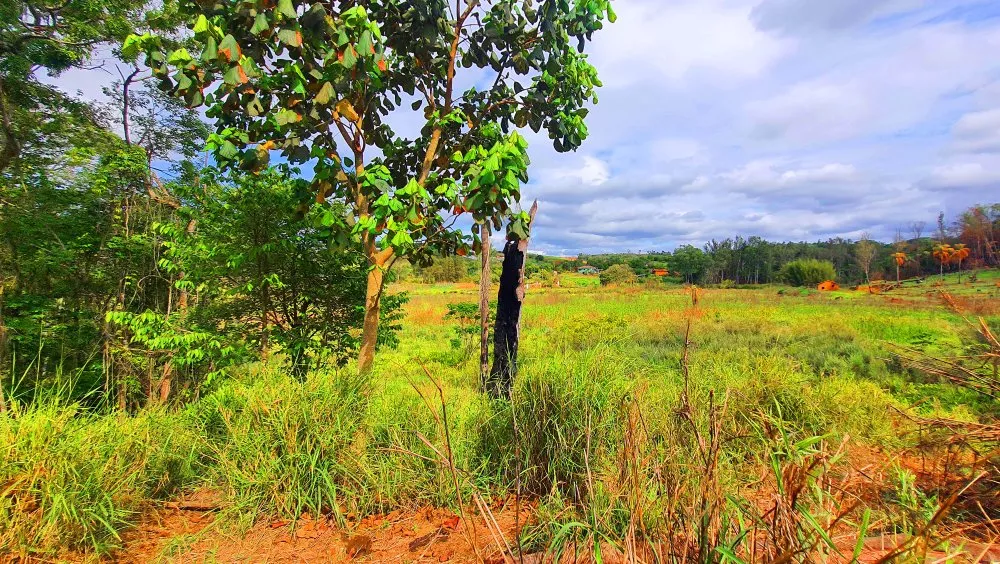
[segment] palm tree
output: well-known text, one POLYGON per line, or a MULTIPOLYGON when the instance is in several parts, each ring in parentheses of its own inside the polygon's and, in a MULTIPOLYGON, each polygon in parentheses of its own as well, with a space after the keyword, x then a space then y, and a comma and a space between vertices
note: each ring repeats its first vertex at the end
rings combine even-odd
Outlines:
POLYGON ((962 261, 969 256, 970 252, 969 248, 963 244, 956 244, 952 253, 951 260, 956 262, 958 266, 958 282, 961 283, 961 269, 962 261))
POLYGON ((954 250, 950 245, 943 243, 935 246, 932 255, 939 261, 940 267, 940 277, 943 282, 943 273, 944 265, 949 262, 954 251, 954 250))
POLYGON ((893 257, 896 263, 897 286, 901 283, 900 276, 900 268, 904 265, 908 258, 905 252, 901 252, 894 253, 893 257))

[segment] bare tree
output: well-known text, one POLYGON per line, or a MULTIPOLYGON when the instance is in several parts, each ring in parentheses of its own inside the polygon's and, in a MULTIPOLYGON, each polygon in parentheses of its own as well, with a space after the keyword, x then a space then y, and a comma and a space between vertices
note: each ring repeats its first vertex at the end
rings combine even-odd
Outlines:
POLYGON ((915 221, 910 223, 910 229, 913 234, 914 238, 918 240, 920 239, 924 230, 926 226, 926 221, 915 221))
POLYGON ((855 256, 858 263, 865 274, 866 284, 870 284, 870 270, 877 256, 877 244, 871 240, 869 233, 864 232, 855 247, 855 256))

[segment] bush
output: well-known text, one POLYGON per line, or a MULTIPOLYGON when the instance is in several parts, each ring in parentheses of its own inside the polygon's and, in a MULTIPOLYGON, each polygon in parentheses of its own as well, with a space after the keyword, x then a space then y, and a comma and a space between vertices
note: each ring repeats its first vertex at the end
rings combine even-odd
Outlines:
POLYGON ((815 286, 826 280, 834 280, 836 276, 836 272, 833 264, 827 261, 823 261, 815 259, 799 259, 788 263, 783 266, 779 274, 781 280, 791 285, 798 286, 815 286))
POLYGON ((602 285, 631 285, 637 283, 638 279, 631 267, 625 264, 616 264, 609 267, 600 274, 600 281, 602 285))

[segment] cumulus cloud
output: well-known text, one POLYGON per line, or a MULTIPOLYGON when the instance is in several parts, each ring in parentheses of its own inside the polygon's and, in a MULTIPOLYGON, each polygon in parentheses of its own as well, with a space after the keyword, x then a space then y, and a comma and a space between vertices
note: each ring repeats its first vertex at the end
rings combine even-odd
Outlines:
MULTIPOLYGON (((532 247, 553 254, 605 251, 667 249, 740 234, 779 239, 817 240, 835 236, 855 237, 863 231, 890 240, 896 227, 915 220, 933 221, 939 209, 951 214, 1000 194, 1000 58, 1000 4, 975 0, 615 0, 618 22, 597 33, 586 51, 605 83, 587 121, 590 136, 578 153, 556 154, 545 134, 527 133, 533 165, 523 199, 541 202, 532 247)), ((92 92, 116 74, 71 72, 56 79, 66 90, 92 92)))
POLYGON ((955 124, 952 129, 952 134, 955 140, 955 151, 966 153, 991 153, 1000 152, 1000 108, 974 112, 963 115, 955 124))

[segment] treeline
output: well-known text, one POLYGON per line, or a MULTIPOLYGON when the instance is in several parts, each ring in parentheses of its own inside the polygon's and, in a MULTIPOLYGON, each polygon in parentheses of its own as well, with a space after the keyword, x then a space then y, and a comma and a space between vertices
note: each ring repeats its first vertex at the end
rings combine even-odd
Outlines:
POLYGON ((639 276, 651 275, 657 269, 668 270, 670 275, 692 283, 719 284, 727 282, 738 284, 761 284, 783 282, 782 268, 793 261, 813 259, 830 263, 838 282, 857 285, 868 279, 895 279, 898 261, 900 277, 907 278, 971 268, 1000 266, 1000 204, 972 206, 962 214, 949 226, 940 215, 935 233, 925 237, 925 223, 914 223, 906 235, 900 230, 892 243, 879 242, 864 238, 860 241, 838 238, 815 242, 771 242, 759 237, 737 237, 711 241, 700 247, 685 244, 672 252, 656 251, 647 253, 581 254, 573 259, 532 255, 528 263, 528 272, 549 270, 572 271, 588 266, 604 271, 614 265, 627 265, 639 276), (953 249, 965 249, 965 258, 959 262, 954 252, 942 263, 939 250, 943 245, 953 249))

